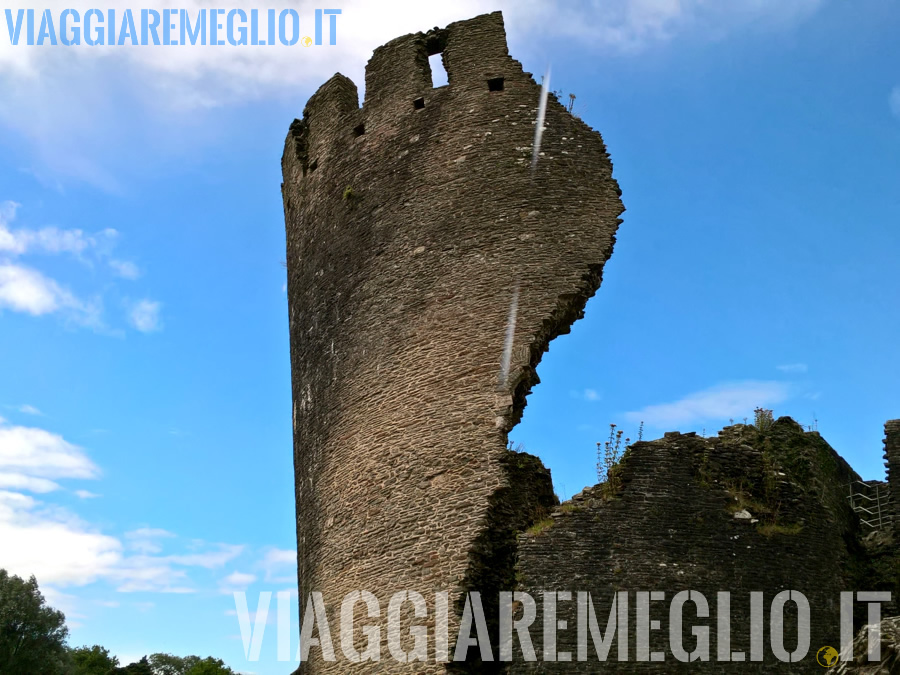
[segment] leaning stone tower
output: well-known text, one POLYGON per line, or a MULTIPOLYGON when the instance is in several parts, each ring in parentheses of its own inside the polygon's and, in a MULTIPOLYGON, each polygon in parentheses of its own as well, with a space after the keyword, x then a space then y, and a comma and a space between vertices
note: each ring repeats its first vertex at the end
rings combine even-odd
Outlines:
MULTIPOLYGON (((378 596, 383 611, 396 591, 415 590, 427 599, 429 636, 434 628, 434 592, 448 591, 451 656, 464 591, 512 588, 516 528, 525 527, 553 497, 548 474, 538 462, 510 462, 506 434, 519 420, 541 356, 554 336, 567 332, 599 285, 604 264, 611 254, 623 206, 603 139, 550 96, 539 162, 533 172, 530 165, 540 86, 509 54, 500 12, 395 39, 376 49, 366 69, 365 101, 360 109, 356 84, 338 73, 319 88, 289 131, 283 157, 283 194, 286 223, 300 605, 311 591, 322 591, 332 627, 338 625, 341 600, 348 591, 367 590, 378 596), (427 57, 440 52, 450 84, 434 89, 427 57), (509 377, 501 378, 501 362, 508 321, 515 316, 509 377)), ((354 667, 342 658, 336 634, 337 663, 325 662, 316 648, 301 672, 346 672, 354 667)), ((428 663, 409 663, 407 672, 443 672, 430 641, 428 663)), ((356 607, 357 624, 373 623, 362 604, 356 607)), ((408 667, 390 662, 390 673, 408 667)))

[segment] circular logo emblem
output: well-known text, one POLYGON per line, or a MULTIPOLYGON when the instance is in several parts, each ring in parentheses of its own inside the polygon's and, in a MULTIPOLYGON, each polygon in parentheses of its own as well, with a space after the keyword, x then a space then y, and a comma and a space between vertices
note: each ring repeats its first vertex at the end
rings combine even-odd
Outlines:
POLYGON ((313 42, 312 38, 310 36, 306 36, 301 39, 301 42, 302 46, 307 47, 312 46, 313 42))
POLYGON ((824 646, 818 650, 816 657, 818 664, 824 667, 829 667, 835 665, 837 662, 839 657, 839 653, 835 648, 828 646, 824 646))

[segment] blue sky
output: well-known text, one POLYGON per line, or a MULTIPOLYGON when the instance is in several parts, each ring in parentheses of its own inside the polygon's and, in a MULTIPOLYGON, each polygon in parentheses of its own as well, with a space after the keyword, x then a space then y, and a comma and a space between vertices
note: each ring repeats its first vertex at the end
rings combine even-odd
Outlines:
MULTIPOLYGON (((562 498, 595 481, 596 444, 616 422, 633 438, 642 419, 646 438, 674 429, 709 433, 763 405, 817 428, 865 478, 882 478, 882 424, 899 416, 900 255, 900 8, 890 3, 809 0, 737 0, 712 8, 698 0, 614 0, 592 3, 487 3, 471 0, 433 8, 414 3, 343 3, 336 47, 101 48, 13 47, 0 23, 0 425, 0 567, 36 576, 52 602, 67 612, 73 643, 104 644, 127 661, 155 651, 218 656, 245 673, 288 673, 295 666, 275 661, 275 627, 270 625, 259 662, 246 661, 231 590, 247 590, 252 610, 259 592, 290 589, 295 575, 288 340, 279 162, 286 128, 318 85, 339 69, 363 87, 362 69, 373 48, 397 35, 504 8, 512 55, 537 74, 552 64, 553 88, 576 94, 575 111, 605 136, 627 210, 601 289, 571 333, 552 342, 521 424, 509 436, 548 463, 562 498)), ((311 24, 313 4, 299 4, 301 19, 311 24)))

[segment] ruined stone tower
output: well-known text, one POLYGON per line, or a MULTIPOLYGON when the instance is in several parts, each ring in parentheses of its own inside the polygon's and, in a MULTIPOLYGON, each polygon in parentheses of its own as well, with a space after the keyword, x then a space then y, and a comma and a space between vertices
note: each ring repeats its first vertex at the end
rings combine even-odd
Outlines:
MULTIPOLYGON (((395 591, 415 590, 426 597, 432 634, 434 592, 449 591, 451 654, 462 591, 513 587, 514 530, 523 528, 554 500, 547 471, 537 462, 510 464, 506 434, 519 420, 541 356, 554 336, 568 331, 600 284, 623 208, 602 137, 550 97, 540 160, 532 173, 530 163, 540 86, 508 53, 500 12, 395 39, 376 50, 366 69, 365 103, 359 108, 356 84, 338 73, 318 89, 288 133, 283 159, 283 193, 286 223, 300 595, 320 590, 336 624, 342 597, 351 590, 371 590, 384 606, 395 591), (509 378, 501 382, 499 367, 515 288, 519 290, 509 378), (440 52, 450 84, 433 89, 428 56, 440 52)), ((302 672, 346 672, 353 664, 320 662, 317 650, 302 672)), ((428 663, 410 663, 408 672, 444 672, 434 661, 431 642, 428 663)), ((356 607, 357 623, 367 622, 363 604, 356 607)), ((391 662, 391 672, 401 672, 403 664, 391 662)))

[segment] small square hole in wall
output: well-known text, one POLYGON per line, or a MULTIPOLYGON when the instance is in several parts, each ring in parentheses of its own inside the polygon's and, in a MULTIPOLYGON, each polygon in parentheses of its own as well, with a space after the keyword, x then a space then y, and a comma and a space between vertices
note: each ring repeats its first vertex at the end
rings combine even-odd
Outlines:
POLYGON ((365 126, 364 124, 360 124, 355 127, 353 131, 355 136, 357 137, 361 136, 365 134, 365 126))
POLYGON ((316 159, 314 159, 309 165, 309 169, 307 169, 311 172, 315 171, 317 169, 318 163, 316 159))
POLYGON ((492 78, 488 80, 488 85, 489 91, 504 91, 504 77, 498 77, 496 78, 492 78))
POLYGON ((413 101, 414 108, 417 109, 423 109, 425 106, 425 102, 424 97, 419 97, 413 101))

